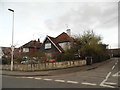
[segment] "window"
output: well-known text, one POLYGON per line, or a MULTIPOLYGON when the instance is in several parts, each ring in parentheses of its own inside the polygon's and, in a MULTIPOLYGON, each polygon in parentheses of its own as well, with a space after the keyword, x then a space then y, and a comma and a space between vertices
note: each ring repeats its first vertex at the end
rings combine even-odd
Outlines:
POLYGON ((21 49, 18 51, 21 52, 21 49))
POLYGON ((29 48, 23 48, 23 52, 29 52, 29 48))
POLYGON ((61 46, 64 50, 66 46, 66 43, 59 43, 60 47, 61 46))
POLYGON ((70 49, 70 42, 62 42, 64 43, 59 43, 59 44, 64 50, 69 49, 70 49))
POLYGON ((45 45, 45 49, 47 49, 51 48, 51 43, 46 43, 45 45))

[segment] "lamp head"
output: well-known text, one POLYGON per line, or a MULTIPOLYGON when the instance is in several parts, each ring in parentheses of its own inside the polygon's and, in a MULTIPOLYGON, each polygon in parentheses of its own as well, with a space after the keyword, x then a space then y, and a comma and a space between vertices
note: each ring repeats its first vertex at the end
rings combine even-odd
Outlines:
POLYGON ((7 10, 14 12, 14 10, 10 9, 7 10))

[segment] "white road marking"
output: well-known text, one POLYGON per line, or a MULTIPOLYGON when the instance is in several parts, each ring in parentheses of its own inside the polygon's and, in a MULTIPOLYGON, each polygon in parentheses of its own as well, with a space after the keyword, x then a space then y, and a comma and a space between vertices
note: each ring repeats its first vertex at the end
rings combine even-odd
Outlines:
POLYGON ((105 82, 105 84, 113 85, 117 85, 117 83, 105 82))
POLYGON ((33 78, 39 80, 43 78, 33 78))
POLYGON ((118 61, 116 61, 115 65, 119 64, 118 63, 118 61))
POLYGON ((115 64, 112 68, 112 71, 115 67, 115 64))
POLYGON ((65 82, 65 80, 54 80, 57 82, 65 82))
POLYGON ((52 81, 52 79, 42 79, 48 81, 52 81))
POLYGON ((25 78, 30 78, 31 79, 35 77, 27 77, 25 78))
POLYGON ((100 86, 103 86, 106 81, 106 79, 104 79, 100 84, 100 86))
POLYGON ((113 86, 101 84, 100 86, 112 88, 116 88, 113 86))
POLYGON ((78 83, 80 82, 72 81, 67 81, 67 83, 79 84, 78 83))
POLYGON ((111 72, 109 72, 106 77, 106 82, 107 80, 111 74, 111 72))
POLYGON ((114 64, 117 65, 117 62, 114 64))
POLYGON ((113 75, 113 77, 120 77, 120 75, 116 74, 117 75, 113 75))
POLYGON ((115 77, 119 77, 120 75, 119 76, 120 71, 119 71, 111 76, 115 77))
POLYGON ((30 78, 31 79, 35 77, 15 77, 18 78, 30 78))
POLYGON ((81 84, 90 85, 94 85, 92 86, 98 85, 94 83, 82 82, 81 84))
POLYGON ((106 77, 100 84, 100 86, 113 88, 115 87, 108 85, 104 85, 105 83, 108 79, 111 74, 111 72, 109 72, 106 77))
MULTIPOLYGON (((105 78, 100 84, 100 86, 112 88, 116 88, 113 86, 109 86, 112 85, 116 85, 117 83, 106 82, 111 74, 111 72, 109 72, 105 78), (110 85, 105 85, 105 84, 109 84, 110 85)), ((119 76, 118 73, 120 72, 118 72, 113 75, 111 76, 119 76)), ((112 67, 112 71, 114 69, 116 64, 118 63, 116 62, 114 66, 112 67)))
POLYGON ((27 78, 25 77, 15 77, 18 78, 27 78))

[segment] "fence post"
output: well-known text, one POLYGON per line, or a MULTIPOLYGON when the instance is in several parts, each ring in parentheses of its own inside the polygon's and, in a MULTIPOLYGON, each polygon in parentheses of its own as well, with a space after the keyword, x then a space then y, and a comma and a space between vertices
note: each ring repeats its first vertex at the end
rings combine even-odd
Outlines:
POLYGON ((31 72, 32 70, 32 64, 30 64, 31 68, 31 72))
POLYGON ((55 69, 56 67, 56 60, 55 62, 55 69))
POLYGON ((70 67, 72 63, 71 64, 71 59, 70 62, 70 67))
POLYGON ((46 60, 44 64, 45 64, 45 70, 46 68, 46 60))

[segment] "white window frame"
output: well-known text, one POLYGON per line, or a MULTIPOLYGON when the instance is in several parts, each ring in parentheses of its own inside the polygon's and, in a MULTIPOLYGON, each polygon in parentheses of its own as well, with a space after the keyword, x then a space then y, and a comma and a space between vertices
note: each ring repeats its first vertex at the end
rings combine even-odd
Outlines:
POLYGON ((23 52, 29 52, 29 48, 23 48, 23 52))
POLYGON ((45 43, 45 49, 50 49, 51 47, 51 43, 45 43))

